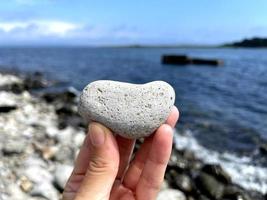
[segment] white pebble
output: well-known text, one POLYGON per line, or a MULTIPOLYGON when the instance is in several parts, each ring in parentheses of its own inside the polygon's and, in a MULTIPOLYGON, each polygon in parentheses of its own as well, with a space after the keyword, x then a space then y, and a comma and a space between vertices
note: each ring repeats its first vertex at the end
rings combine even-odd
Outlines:
POLYGON ((114 132, 126 138, 135 138, 146 137, 155 131, 159 126, 165 122, 173 106, 175 99, 175 93, 173 88, 168 83, 161 81, 156 81, 141 85, 139 84, 134 84, 112 81, 102 80, 104 81, 96 81, 91 83, 85 87, 80 97, 79 112, 86 122, 93 121, 97 121, 111 129, 114 132))

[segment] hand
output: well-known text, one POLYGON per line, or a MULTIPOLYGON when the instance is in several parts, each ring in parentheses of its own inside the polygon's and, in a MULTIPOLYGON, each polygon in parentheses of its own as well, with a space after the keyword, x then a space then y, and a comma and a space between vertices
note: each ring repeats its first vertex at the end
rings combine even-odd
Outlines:
POLYGON ((155 199, 163 181, 166 168, 171 153, 173 133, 172 129, 175 125, 179 116, 178 110, 175 106, 165 124, 161 125, 154 134, 146 138, 132 161, 130 162, 134 145, 136 140, 123 138, 118 135, 114 136, 111 131, 102 125, 94 122, 89 125, 89 131, 82 146, 77 158, 74 169, 65 187, 63 194, 63 200, 115 200, 153 200, 155 199))

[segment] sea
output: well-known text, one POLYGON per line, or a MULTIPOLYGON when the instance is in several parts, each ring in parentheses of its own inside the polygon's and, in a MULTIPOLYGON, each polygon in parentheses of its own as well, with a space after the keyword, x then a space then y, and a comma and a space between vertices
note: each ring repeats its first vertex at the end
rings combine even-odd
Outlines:
POLYGON ((0 69, 16 70, 25 73, 29 73, 37 71, 44 73, 45 77, 60 82, 54 87, 54 91, 72 87, 80 91, 90 82, 102 79, 114 80, 140 84, 156 80, 164 80, 174 87, 176 94, 175 104, 180 112, 180 118, 175 131, 176 148, 181 149, 186 148, 195 152, 197 156, 207 162, 221 164, 232 177, 234 182, 248 189, 253 189, 263 193, 267 193, 267 155, 259 152, 259 147, 267 143, 267 49, 217 48, 143 48, 79 47, 2 47, 0 51, 0 69), (224 61, 224 65, 216 67, 202 65, 198 66, 190 65, 183 66, 173 65, 163 65, 160 58, 165 54, 187 55, 194 57, 219 59, 224 61))

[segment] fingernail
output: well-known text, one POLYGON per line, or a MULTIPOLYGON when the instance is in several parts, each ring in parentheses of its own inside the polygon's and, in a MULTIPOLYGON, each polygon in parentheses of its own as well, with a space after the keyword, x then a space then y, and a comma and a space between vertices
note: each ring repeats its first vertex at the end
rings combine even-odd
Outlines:
POLYGON ((105 140, 105 133, 102 127, 101 126, 96 124, 97 123, 92 123, 91 125, 90 123, 89 130, 89 135, 91 143, 93 146, 98 147, 104 144, 105 140))

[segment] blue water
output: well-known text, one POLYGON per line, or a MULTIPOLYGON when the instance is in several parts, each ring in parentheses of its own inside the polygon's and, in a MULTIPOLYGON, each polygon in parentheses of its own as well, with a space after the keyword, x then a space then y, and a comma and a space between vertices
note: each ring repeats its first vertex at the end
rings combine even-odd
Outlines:
POLYGON ((207 148, 221 152, 225 151, 248 155, 253 154, 260 143, 267 142, 267 49, 218 49, 148 48, 0 48, 0 65, 4 68, 14 68, 23 71, 42 71, 51 79, 63 80, 65 86, 71 85, 81 90, 88 82, 100 79, 108 79, 138 83, 143 83, 155 80, 163 80, 168 82, 176 89, 176 105, 181 112, 180 122, 176 128, 181 130, 190 129, 199 142, 207 148), (216 58, 224 60, 225 65, 217 68, 205 66, 189 66, 185 67, 168 65, 162 65, 160 61, 161 55, 168 53, 185 54, 205 58, 216 58))

